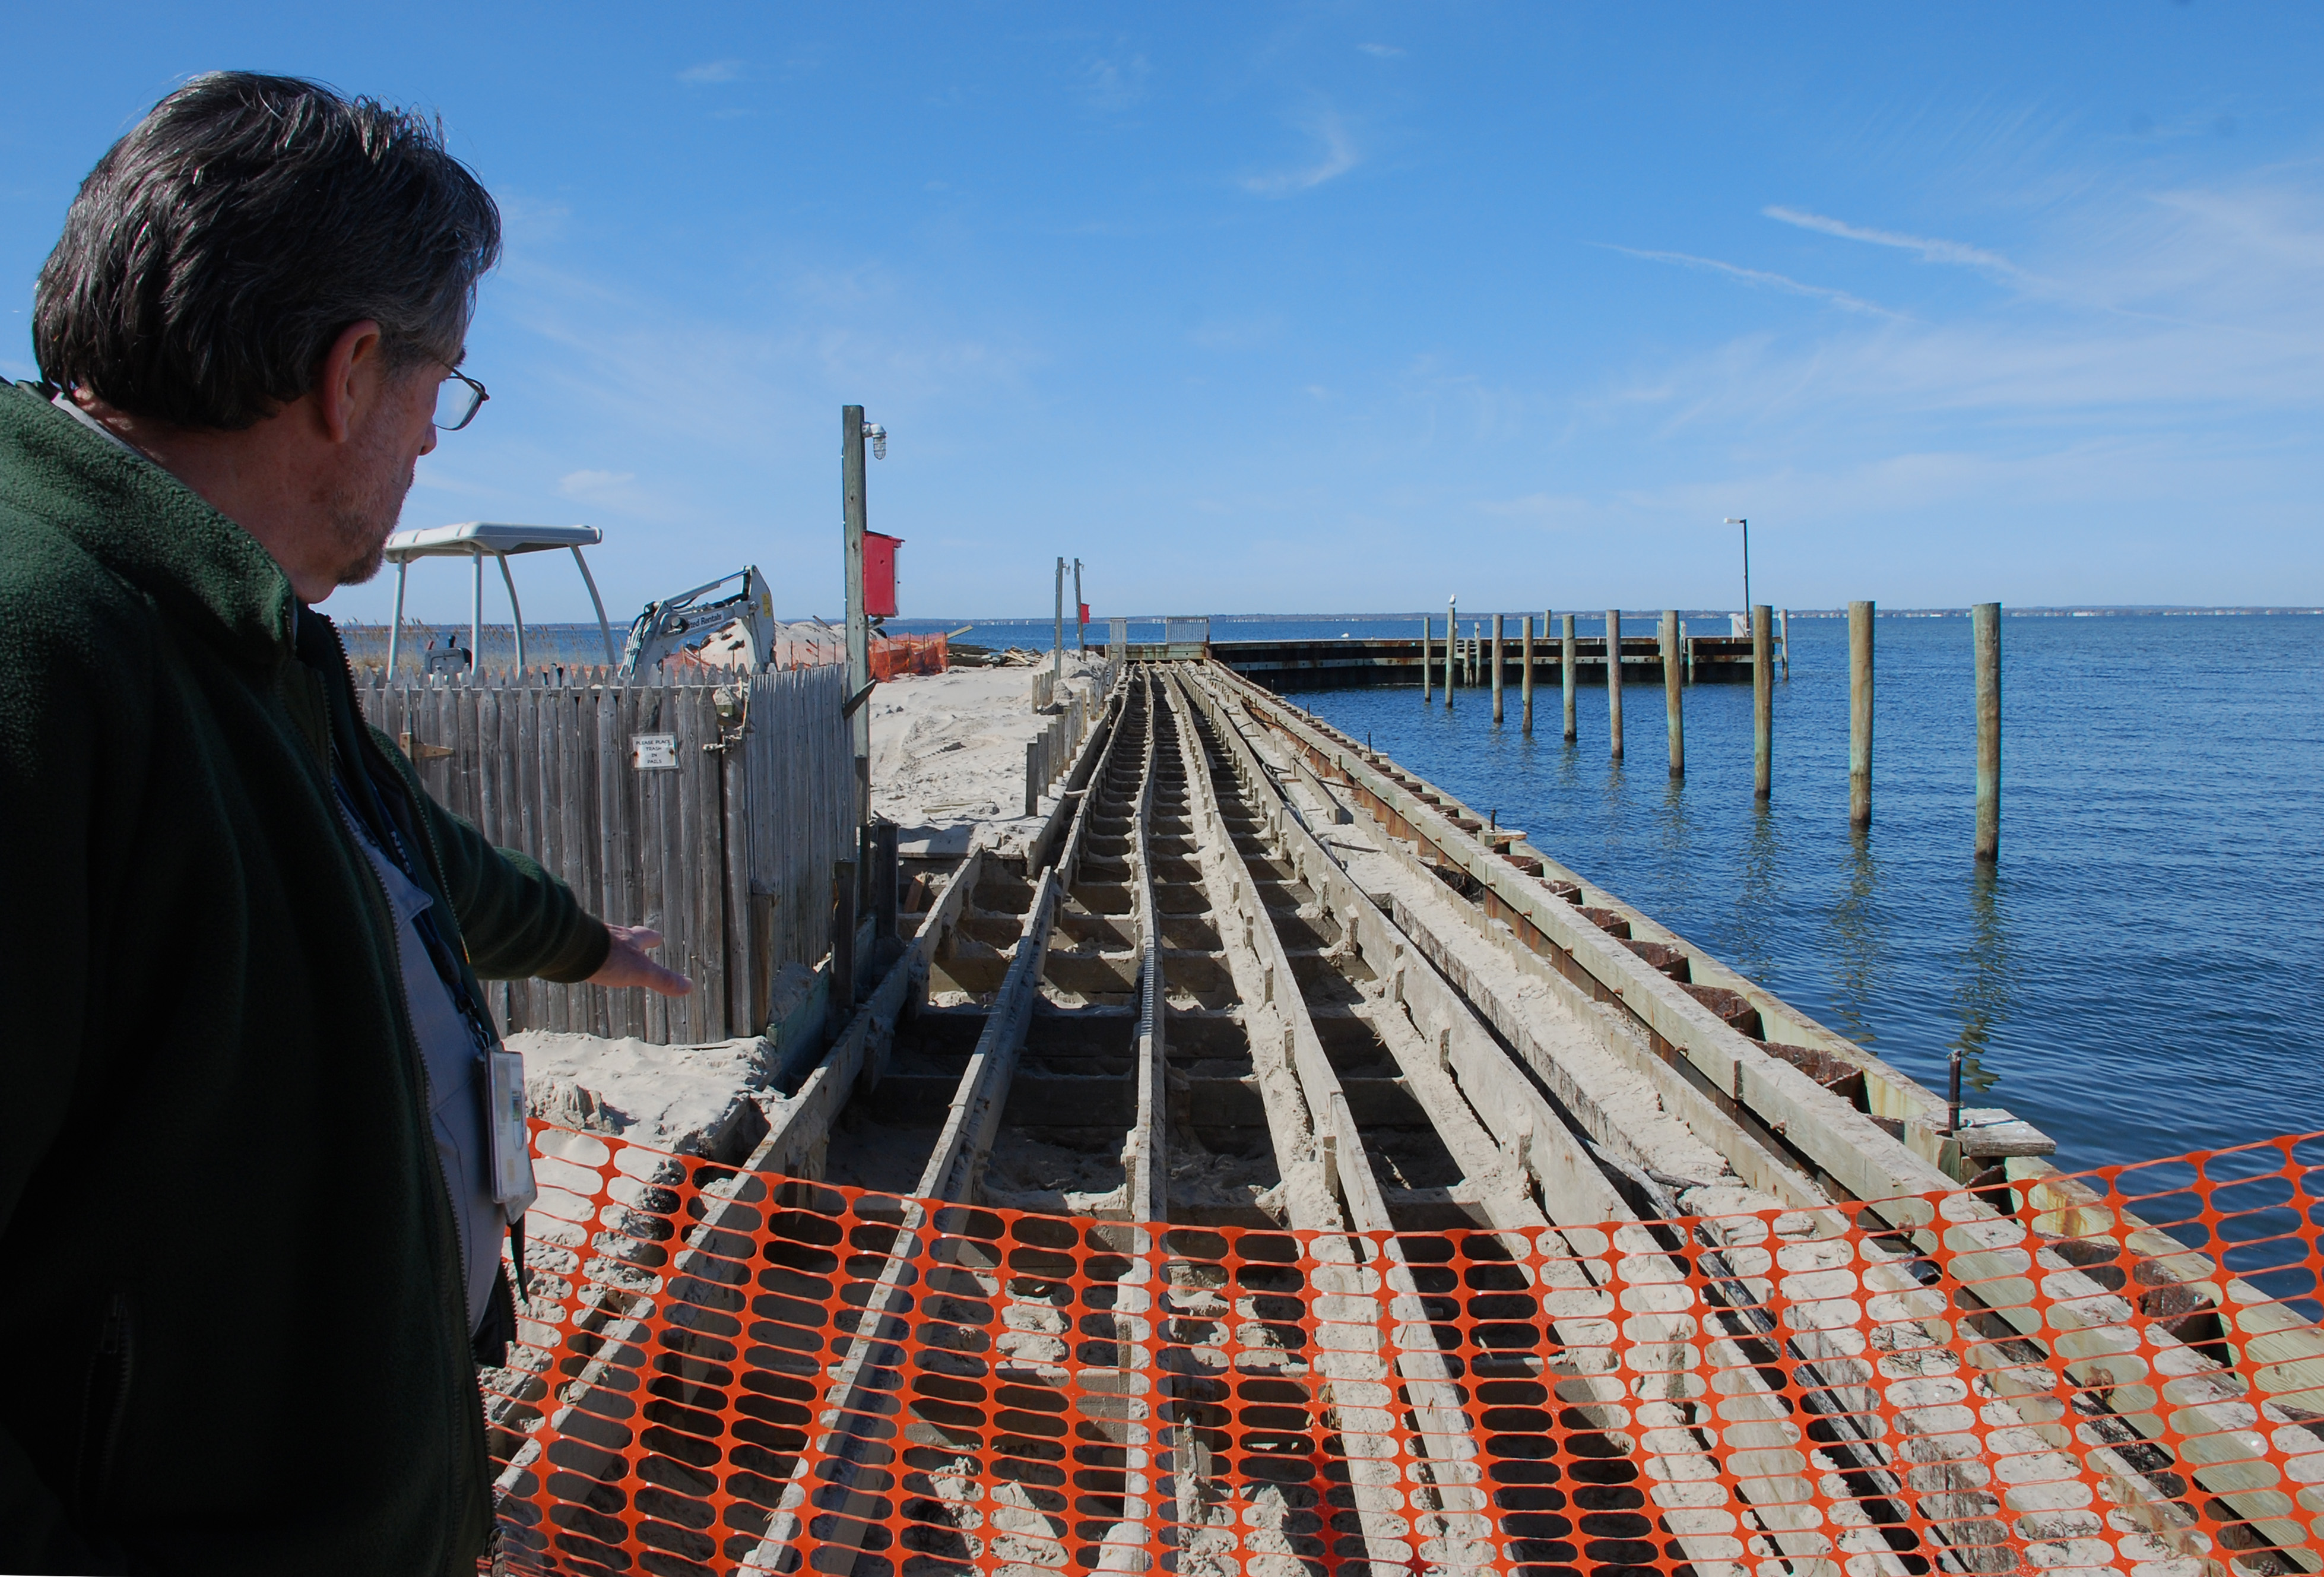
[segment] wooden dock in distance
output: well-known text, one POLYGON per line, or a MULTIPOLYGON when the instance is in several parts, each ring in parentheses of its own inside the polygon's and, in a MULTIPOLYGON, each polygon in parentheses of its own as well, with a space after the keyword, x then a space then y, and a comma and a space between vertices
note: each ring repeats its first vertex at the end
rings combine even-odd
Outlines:
MULTIPOLYGON (((1277 691, 1421 683, 1422 642, 1416 638, 1210 641, 1206 655, 1230 669, 1277 691)), ((1753 670, 1749 637, 1691 634, 1685 638, 1683 656, 1696 680, 1749 683, 1753 670)), ((1624 683, 1660 683, 1665 655, 1659 634, 1624 635, 1619 644, 1624 683)), ((1606 639, 1601 635, 1577 637, 1573 643, 1575 678, 1579 682, 1603 686, 1607 678, 1606 639)), ((1558 641, 1536 641, 1532 674, 1536 684, 1563 685, 1563 649, 1558 641)), ((1502 683, 1522 688, 1526 666, 1517 642, 1503 642, 1502 683)), ((1491 688, 1489 640, 1480 669, 1479 688, 1491 688)), ((1163 658, 1162 651, 1131 647, 1131 657, 1163 658)), ((1442 641, 1434 642, 1441 662, 1442 641)))

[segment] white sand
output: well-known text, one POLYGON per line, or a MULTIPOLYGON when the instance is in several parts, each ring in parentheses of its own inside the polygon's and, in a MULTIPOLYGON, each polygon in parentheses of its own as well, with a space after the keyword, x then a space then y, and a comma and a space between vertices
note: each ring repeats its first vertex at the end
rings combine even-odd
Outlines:
POLYGON ((767 1126, 761 1108, 780 1102, 770 1086, 776 1069, 774 1047, 757 1036, 700 1046, 660 1046, 640 1040, 548 1031, 522 1031, 507 1037, 507 1045, 525 1056, 528 1104, 535 1116, 561 1126, 615 1135, 659 1150, 733 1158, 737 1148, 747 1150, 767 1126))
MULTIPOLYGON (((1040 822, 1024 816, 1025 746, 1054 720, 1031 709, 1035 670, 1021 668, 958 669, 934 676, 902 676, 880 685, 870 700, 873 811, 899 824, 899 844, 907 853, 964 853, 973 842, 1010 853, 1019 853, 1040 822)), ((1081 659, 1069 650, 1065 666, 1066 687, 1089 698, 1093 693, 1101 659, 1081 659)))

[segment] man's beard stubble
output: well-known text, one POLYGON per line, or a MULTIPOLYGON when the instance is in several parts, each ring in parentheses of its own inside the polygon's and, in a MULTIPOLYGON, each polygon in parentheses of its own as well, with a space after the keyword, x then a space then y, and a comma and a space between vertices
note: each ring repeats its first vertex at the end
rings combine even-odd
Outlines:
POLYGON ((398 475, 392 469, 392 452, 383 443, 377 447, 387 452, 372 456, 383 461, 376 481, 367 487, 344 486, 334 488, 326 499, 326 513, 339 568, 336 572, 336 584, 343 586, 368 582, 382 568, 385 541, 399 521, 401 507, 414 479, 416 463, 406 462, 398 475))

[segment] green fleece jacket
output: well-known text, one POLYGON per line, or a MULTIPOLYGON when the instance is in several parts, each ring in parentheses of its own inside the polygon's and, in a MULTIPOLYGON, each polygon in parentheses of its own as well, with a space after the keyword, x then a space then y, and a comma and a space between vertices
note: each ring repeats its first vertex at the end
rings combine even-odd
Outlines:
POLYGON ((0 386, 0 1572, 469 1575, 485 1538, 490 1480, 450 1203, 424 1108, 422 1065, 401 990, 393 922, 378 881, 334 806, 332 761, 358 763, 403 809, 429 882, 475 977, 585 979, 604 962, 609 937, 560 882, 435 805, 385 737, 361 726, 339 644, 254 539, 165 473, 51 408, 30 386, 0 386))

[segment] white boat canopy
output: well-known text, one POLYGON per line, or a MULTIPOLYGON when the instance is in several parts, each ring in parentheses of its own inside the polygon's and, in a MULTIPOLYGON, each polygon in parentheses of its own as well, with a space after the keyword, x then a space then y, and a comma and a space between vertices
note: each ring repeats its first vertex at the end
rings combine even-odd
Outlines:
POLYGON ((391 678, 395 670, 402 619, 406 579, 411 560, 423 557, 469 558, 475 567, 469 661, 473 667, 480 646, 484 558, 496 558, 509 595, 515 634, 516 662, 520 671, 525 668, 524 627, 508 558, 515 554, 570 549, 595 604, 609 665, 618 662, 603 603, 581 549, 603 542, 601 530, 588 525, 554 526, 474 521, 443 526, 406 529, 389 536, 383 556, 398 567, 395 604, 387 662, 391 678))

